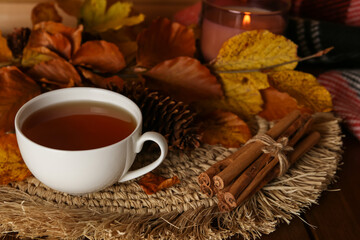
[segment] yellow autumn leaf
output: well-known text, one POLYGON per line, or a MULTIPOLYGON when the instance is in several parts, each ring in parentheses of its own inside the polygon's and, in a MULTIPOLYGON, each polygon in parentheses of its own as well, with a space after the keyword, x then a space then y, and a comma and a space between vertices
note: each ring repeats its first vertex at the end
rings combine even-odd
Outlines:
MULTIPOLYGON (((297 45, 283 36, 274 34, 266 30, 256 30, 252 31, 248 31, 235 36, 225 42, 219 52, 212 66, 217 71, 228 71, 255 70, 269 67, 298 59, 297 54, 297 45)), ((288 64, 282 66, 276 67, 272 70, 291 70, 295 68, 297 64, 296 62, 288 64)))
POLYGON ((272 72, 268 73, 270 83, 274 87, 280 91, 286 92, 291 96, 295 98, 299 104, 309 108, 315 112, 328 112, 332 110, 332 101, 330 93, 324 87, 320 85, 315 77, 311 74, 298 71, 286 70, 287 71, 272 72))
POLYGON ((232 112, 240 116, 244 119, 248 119, 262 111, 263 100, 261 94, 259 90, 268 88, 269 86, 266 74, 259 72, 253 72, 251 73, 225 73, 219 74, 223 88, 225 97, 221 100, 215 101, 210 101, 205 103, 201 103, 201 107, 213 109, 220 109, 232 112))
POLYGON ((13 55, 7 44, 7 39, 2 36, 1 31, 0 32, 0 67, 8 65, 12 63, 13 59, 13 55))
POLYGON ((130 15, 132 8, 132 3, 128 2, 117 2, 113 4, 107 9, 107 0, 86 0, 81 9, 80 18, 83 25, 84 25, 85 31, 94 32, 100 33, 109 30, 117 30, 125 26, 130 26, 135 25, 140 23, 144 20, 145 16, 142 14, 131 16, 130 15))
POLYGON ((220 144, 226 147, 239 147, 252 137, 251 132, 247 124, 234 113, 217 110, 211 113, 206 116, 206 121, 204 121, 204 127, 205 131, 203 132, 202 139, 203 142, 213 145, 216 144, 220 144))
POLYGON ((21 181, 32 175, 23 161, 18 147, 16 139, 15 134, 7 134, 3 132, 0 132, 0 185, 7 184, 14 181, 21 181))

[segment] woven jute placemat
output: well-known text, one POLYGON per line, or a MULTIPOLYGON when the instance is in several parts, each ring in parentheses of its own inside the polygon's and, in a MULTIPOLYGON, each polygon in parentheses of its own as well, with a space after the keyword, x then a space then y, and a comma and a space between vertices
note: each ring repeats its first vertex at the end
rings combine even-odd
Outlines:
MULTIPOLYGON (((135 181, 128 182, 114 185, 102 191, 81 196, 73 196, 52 190, 42 184, 34 178, 0 187, 0 233, 4 234, 11 231, 18 232, 20 236, 32 237, 47 237, 51 239, 77 239, 85 236, 91 239, 222 239, 238 233, 246 239, 254 239, 262 235, 272 232, 281 221, 289 222, 294 216, 298 215, 316 201, 322 192, 334 178, 342 153, 342 135, 338 119, 331 114, 319 114, 312 116, 316 119, 313 128, 319 131, 322 136, 321 142, 305 155, 281 177, 276 179, 267 185, 242 206, 229 213, 220 213, 217 208, 217 198, 209 198, 200 193, 200 189, 197 183, 197 176, 213 164, 234 152, 237 149, 228 149, 218 146, 210 146, 206 145, 190 152, 170 152, 166 160, 155 172, 166 177, 178 176, 182 183, 152 195, 146 195, 135 181)), ((269 123, 257 117, 258 133, 265 132, 269 127, 269 123)), ((146 155, 151 158, 152 153, 146 155)))

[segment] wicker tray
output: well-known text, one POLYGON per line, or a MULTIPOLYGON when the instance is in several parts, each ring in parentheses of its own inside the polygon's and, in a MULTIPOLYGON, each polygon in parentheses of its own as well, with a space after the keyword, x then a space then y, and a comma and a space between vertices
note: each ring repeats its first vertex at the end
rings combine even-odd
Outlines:
MULTIPOLYGON (((139 185, 134 181, 114 185, 100 192, 78 196, 73 196, 52 190, 42 184, 34 178, 0 187, 0 233, 4 234, 10 231, 18 232, 20 236, 33 237, 47 237, 51 239, 75 239, 85 236, 91 239, 139 239, 143 238, 162 239, 221 239, 239 233, 246 239, 253 239, 265 234, 272 232, 281 221, 288 222, 295 216, 315 202, 321 193, 334 178, 342 152, 342 135, 338 119, 331 114, 318 114, 313 116, 315 120, 314 128, 322 134, 321 142, 305 155, 283 176, 274 180, 242 206, 229 213, 218 213, 216 198, 208 198, 201 194, 197 181, 197 176, 215 162, 222 159, 237 149, 228 149, 218 146, 211 146, 205 145, 190 152, 170 152, 166 160, 156 171, 167 178, 176 175, 181 179, 181 183, 173 187, 149 196, 144 193, 139 185)), ((269 128, 269 123, 257 117, 258 132, 264 132, 269 128)), ((139 157, 139 161, 154 157, 152 153, 139 157)))

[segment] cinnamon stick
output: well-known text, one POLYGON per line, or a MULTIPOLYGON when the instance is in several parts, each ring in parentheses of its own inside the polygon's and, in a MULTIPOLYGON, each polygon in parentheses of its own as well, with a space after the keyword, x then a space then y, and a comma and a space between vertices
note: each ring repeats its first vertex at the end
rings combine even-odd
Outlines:
POLYGON ((300 138, 298 138, 295 140, 291 141, 291 139, 293 139, 296 134, 299 134, 301 136, 306 132, 299 132, 300 129, 308 129, 309 125, 308 121, 311 119, 311 115, 309 114, 302 114, 299 118, 295 120, 293 124, 289 126, 289 128, 285 130, 285 132, 278 138, 282 138, 284 137, 289 138, 288 146, 294 146, 295 144, 300 138))
POLYGON ((214 164, 207 170, 199 175, 198 178, 198 184, 199 182, 201 192, 208 196, 209 197, 213 197, 215 193, 214 189, 214 185, 212 179, 212 177, 221 171, 232 162, 234 158, 235 158, 244 151, 246 150, 246 149, 245 145, 243 148, 233 154, 214 164))
POLYGON ((229 185, 223 189, 221 190, 219 190, 215 189, 216 195, 217 193, 217 197, 219 200, 223 200, 224 194, 225 192, 229 191, 229 190, 231 186, 231 184, 229 185))
POLYGON ((210 186, 212 182, 212 178, 218 173, 222 171, 224 169, 235 159, 243 152, 247 150, 248 146, 244 146, 240 148, 240 149, 229 156, 220 161, 219 161, 214 164, 204 172, 199 175, 198 178, 198 182, 200 185, 203 184, 210 186))
POLYGON ((304 135, 308 133, 312 126, 314 119, 310 116, 307 120, 305 124, 297 130, 297 131, 291 138, 288 143, 290 146, 294 146, 303 136, 304 135))
MULTIPOLYGON (((256 159, 262 154, 262 149, 264 145, 261 141, 256 141, 245 146, 249 145, 249 149, 241 154, 234 160, 232 164, 230 164, 222 171, 213 177, 214 185, 215 188, 222 189, 227 185, 234 179, 245 169, 256 159)), ((301 115, 300 111, 296 110, 277 122, 273 127, 265 133, 275 140, 294 123, 301 115)))
MULTIPOLYGON (((236 207, 236 200, 240 194, 248 185, 251 181, 265 165, 269 162, 271 157, 270 154, 262 154, 259 158, 252 163, 235 181, 231 186, 228 192, 226 190, 223 194, 224 198, 228 205, 232 207, 236 207)), ((308 114, 305 114, 295 120, 293 124, 279 136, 279 139, 285 137, 287 138, 291 136, 295 133, 301 128, 306 125, 307 121, 312 117, 308 114)), ((293 146, 291 143, 289 146, 293 146)), ((292 143, 295 143, 294 140, 292 143)))
POLYGON ((212 165, 209 169, 202 173, 198 176, 198 182, 200 186, 201 192, 208 196, 209 197, 213 197, 214 193, 215 194, 213 181, 212 180, 213 176, 220 172, 232 162, 236 158, 243 152, 247 150, 249 146, 243 146, 243 147, 234 153, 220 161, 212 165))
POLYGON ((231 186, 229 189, 229 191, 223 190, 224 199, 227 203, 228 205, 232 207, 236 207, 236 200, 239 195, 248 185, 257 173, 270 161, 271 155, 269 154, 263 154, 255 161, 239 176, 231 186))
POLYGON ((213 187, 207 185, 203 183, 204 184, 200 184, 200 188, 202 193, 203 193, 208 197, 212 197, 214 196, 214 192, 213 187))
POLYGON ((219 201, 218 203, 218 207, 220 212, 228 212, 232 210, 232 206, 231 208, 225 201, 219 201))
POLYGON ((202 173, 198 176, 198 182, 200 186, 201 192, 208 196, 208 197, 212 197, 214 194, 214 183, 213 185, 212 177, 221 171, 233 161, 232 157, 228 157, 212 165, 209 169, 202 173))
POLYGON ((262 168, 251 182, 241 193, 236 200, 236 205, 234 206, 239 206, 241 202, 243 202, 245 198, 247 198, 252 192, 260 183, 266 176, 276 165, 278 162, 277 157, 276 157, 272 159, 271 160, 267 165, 262 168))
POLYGON ((300 142, 297 144, 295 150, 289 154, 288 159, 289 163, 292 164, 296 162, 299 159, 306 153, 314 146, 320 141, 321 137, 320 133, 316 131, 313 131, 308 135, 300 142))
MULTIPOLYGON (((240 195, 236 200, 236 206, 240 206, 242 204, 252 196, 269 182, 278 176, 280 170, 278 164, 275 168, 270 166, 277 162, 276 161, 271 161, 272 163, 263 168, 255 178, 248 186, 240 195)), ((314 131, 307 136, 301 141, 296 145, 294 151, 288 155, 288 160, 290 165, 294 163, 320 141, 321 137, 319 132, 314 131)))
POLYGON ((231 206, 225 199, 224 193, 228 191, 231 185, 229 185, 222 190, 217 190, 215 189, 218 201, 218 206, 219 210, 223 212, 224 211, 228 211, 230 210, 226 210, 229 209, 231 210, 232 207, 231 206))

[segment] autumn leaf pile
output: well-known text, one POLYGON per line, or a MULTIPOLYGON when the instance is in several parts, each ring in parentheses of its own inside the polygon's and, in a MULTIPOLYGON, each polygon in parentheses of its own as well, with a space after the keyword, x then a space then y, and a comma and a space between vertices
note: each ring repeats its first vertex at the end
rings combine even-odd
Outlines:
POLYGON ((166 19, 158 19, 138 36, 139 48, 137 54, 137 63, 135 70, 143 75, 150 87, 166 93, 180 100, 191 103, 203 117, 204 130, 203 135, 203 142, 213 144, 221 144, 227 147, 239 147, 252 136, 246 123, 256 115, 260 115, 270 121, 280 119, 295 109, 310 113, 317 112, 327 112, 332 110, 332 103, 330 93, 317 82, 316 78, 310 74, 294 70, 297 64, 297 46, 285 37, 273 34, 266 30, 250 31, 237 35, 225 42, 216 59, 207 64, 194 58, 194 40, 191 30, 177 23, 172 23, 166 19), (172 31, 165 30, 171 27, 172 31))
MULTIPOLYGON (((108 6, 106 0, 84 0, 82 1, 58 1, 59 5, 68 13, 78 17, 79 25, 75 28, 65 26, 51 4, 44 3, 35 9, 32 14, 33 27, 29 36, 20 40, 25 43, 22 48, 19 40, 17 51, 7 38, 0 35, 0 165, 10 162, 19 163, 22 157, 15 151, 17 142, 13 140, 13 121, 17 110, 27 101, 43 92, 58 88, 82 86, 95 86, 117 91, 121 90, 128 78, 136 79, 146 84, 147 89, 154 90, 190 105, 199 115, 199 126, 202 126, 202 143, 221 144, 227 147, 239 147, 252 136, 247 123, 258 114, 268 120, 277 120, 295 109, 311 113, 332 111, 332 104, 329 92, 317 82, 316 78, 310 74, 295 70, 297 63, 297 46, 287 38, 262 30, 245 32, 232 38, 225 42, 217 57, 209 63, 205 63, 200 60, 195 37, 193 30, 182 25, 164 18, 155 19, 149 26, 139 27, 145 16, 132 12, 131 4, 118 2, 108 6), (84 36, 92 37, 85 40, 84 36)), ((29 174, 25 170, 15 179, 9 177, 4 183, 15 180, 21 180, 29 174)), ((20 36, 18 30, 12 34, 20 36)))

